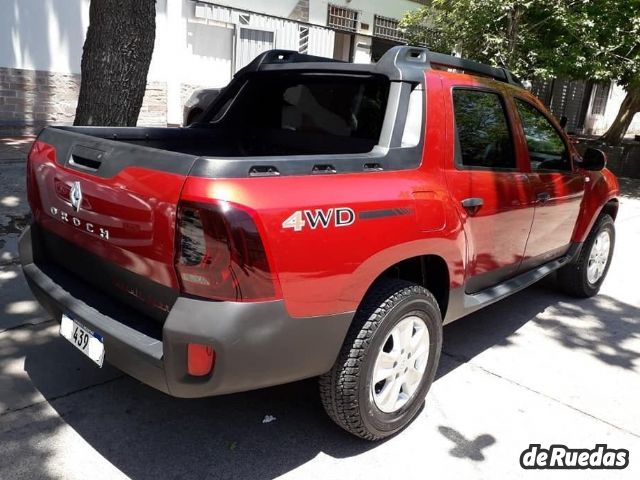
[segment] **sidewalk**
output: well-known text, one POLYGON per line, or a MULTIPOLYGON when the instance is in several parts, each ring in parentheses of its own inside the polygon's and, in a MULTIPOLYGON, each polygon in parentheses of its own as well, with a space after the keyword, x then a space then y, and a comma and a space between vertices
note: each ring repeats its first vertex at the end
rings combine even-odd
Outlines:
MULTIPOLYGON (((29 222, 30 215, 29 208, 26 198, 26 183, 24 162, 35 138, 34 136, 14 136, 10 137, 0 136, 0 277, 7 274, 5 268, 16 264, 18 260, 18 239, 23 229, 29 222)), ((0 304, 4 310, 8 299, 6 288, 0 294, 0 304)))
POLYGON ((0 162, 19 160, 24 160, 29 151, 31 145, 35 138, 35 136, 25 136, 23 137, 0 137, 0 162))

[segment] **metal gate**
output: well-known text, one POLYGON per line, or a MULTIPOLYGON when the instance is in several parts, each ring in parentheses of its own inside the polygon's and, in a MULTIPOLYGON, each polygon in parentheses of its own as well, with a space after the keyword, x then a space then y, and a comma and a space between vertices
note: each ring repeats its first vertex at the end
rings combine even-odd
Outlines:
POLYGON ((586 115, 591 92, 591 83, 580 80, 573 80, 562 78, 534 81, 531 90, 550 110, 557 118, 566 117, 567 121, 566 131, 570 133, 577 133, 582 131, 586 115))
POLYGON ((274 39, 275 35, 273 31, 261 30, 239 27, 239 34, 236 49, 236 58, 235 65, 237 71, 248 64, 258 55, 263 52, 274 48, 274 39))

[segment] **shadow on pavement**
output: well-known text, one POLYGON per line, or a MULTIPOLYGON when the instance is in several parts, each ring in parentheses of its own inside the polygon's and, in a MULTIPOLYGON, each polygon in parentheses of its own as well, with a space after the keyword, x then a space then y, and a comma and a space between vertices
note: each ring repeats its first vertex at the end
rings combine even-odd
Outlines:
POLYGON ((466 439, 463 435, 453 428, 439 425, 438 430, 444 437, 453 442, 454 446, 450 451, 450 455, 459 458, 468 458, 475 461, 484 461, 485 457, 482 451, 496 442, 495 438, 488 434, 483 434, 478 436, 473 440, 466 439))
MULTIPOLYGON (((443 354, 464 363, 491 347, 509 347, 520 334, 518 330, 529 321, 546 330, 546 335, 566 348, 586 352, 605 364, 633 370, 640 361, 640 352, 623 347, 626 339, 640 338, 640 309, 602 294, 589 299, 575 299, 558 292, 554 287, 553 281, 549 279, 542 284, 536 285, 445 327, 444 334, 443 354)), ((453 362, 442 362, 436 378, 442 377, 458 365, 453 362)))
MULTIPOLYGON (((320 403, 315 379, 257 391, 212 398, 190 400, 171 398, 109 368, 98 371, 77 352, 62 351, 70 348, 63 339, 52 337, 50 324, 33 327, 34 333, 23 344, 5 345, 0 352, 0 366, 26 353, 24 369, 28 375, 14 381, 9 388, 19 391, 35 387, 49 402, 31 407, 27 412, 52 407, 62 420, 50 415, 36 421, 43 423, 21 431, 20 435, 34 438, 7 438, 6 451, 19 457, 46 458, 52 448, 45 437, 66 422, 96 451, 124 474, 134 479, 195 477, 270 479, 288 472, 323 454, 336 458, 345 458, 360 454, 379 445, 361 441, 345 433, 327 418, 320 403), (55 385, 77 376, 79 385, 100 384, 68 395, 55 385), (262 423, 267 414, 277 418, 272 423, 262 423)), ((549 331, 549 336, 566 348, 585 350, 604 363, 630 369, 639 355, 621 347, 624 338, 638 334, 639 313, 637 308, 603 296, 578 302, 542 286, 535 286, 445 328, 445 352, 438 379, 492 346, 508 347, 519 334, 518 329, 530 321, 549 331), (595 327, 584 330, 554 319, 556 315, 589 318, 595 327), (550 309, 556 313, 547 319, 550 309)), ((483 450, 498 441, 488 433, 472 439, 449 427, 440 426, 439 432, 452 442, 449 454, 457 458, 483 461, 483 450)), ((37 475, 47 478, 47 469, 40 465, 37 475)), ((31 463, 31 476, 37 468, 31 463)), ((12 372, 3 371, 3 376, 11 376, 12 372)))

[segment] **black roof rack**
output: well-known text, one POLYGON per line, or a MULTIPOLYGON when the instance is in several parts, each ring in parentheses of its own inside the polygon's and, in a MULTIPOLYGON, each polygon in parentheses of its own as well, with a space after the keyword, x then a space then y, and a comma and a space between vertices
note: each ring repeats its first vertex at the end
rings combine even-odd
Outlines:
POLYGON ((366 73, 378 73, 386 75, 393 81, 406 81, 421 82, 425 70, 437 66, 456 69, 473 74, 489 77, 499 81, 522 87, 521 81, 505 68, 494 67, 467 59, 430 51, 426 48, 407 46, 395 46, 388 50, 376 64, 369 65, 348 63, 328 58, 309 55, 287 50, 270 50, 262 53, 235 75, 241 75, 250 72, 296 68, 296 64, 304 63, 306 68, 310 68, 315 70, 340 71, 348 70, 366 73))
POLYGON ((438 65, 450 68, 459 69, 471 73, 490 77, 503 82, 508 83, 522 87, 521 81, 506 68, 494 67, 474 61, 462 58, 435 52, 428 52, 429 61, 431 65, 438 65))
POLYGON ((250 72, 264 70, 267 65, 277 65, 303 63, 336 63, 344 65, 348 63, 325 57, 316 56, 305 54, 290 50, 273 49, 264 52, 260 54, 244 67, 234 74, 239 75, 250 72))

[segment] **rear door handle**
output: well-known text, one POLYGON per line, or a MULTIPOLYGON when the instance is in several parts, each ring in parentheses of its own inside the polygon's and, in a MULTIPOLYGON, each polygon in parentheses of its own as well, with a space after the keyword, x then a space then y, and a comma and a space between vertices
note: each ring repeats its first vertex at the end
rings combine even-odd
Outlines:
POLYGON ((538 202, 543 203, 547 202, 551 198, 551 194, 548 192, 541 192, 537 194, 536 199, 537 197, 538 202))
POLYGON ((462 207, 471 215, 475 215, 484 204, 484 199, 476 197, 471 197, 473 198, 468 198, 461 201, 462 207))

